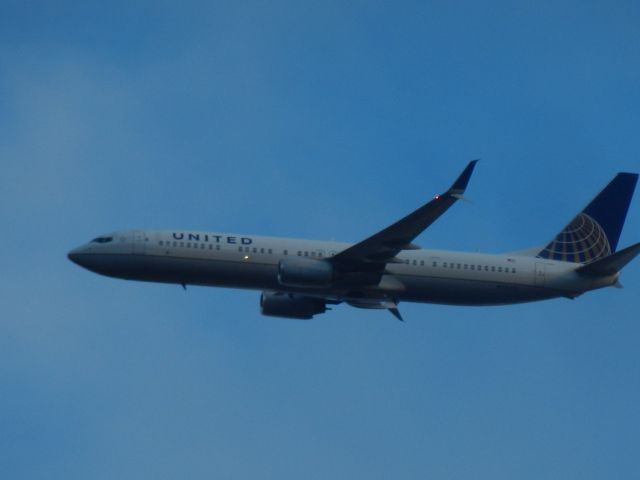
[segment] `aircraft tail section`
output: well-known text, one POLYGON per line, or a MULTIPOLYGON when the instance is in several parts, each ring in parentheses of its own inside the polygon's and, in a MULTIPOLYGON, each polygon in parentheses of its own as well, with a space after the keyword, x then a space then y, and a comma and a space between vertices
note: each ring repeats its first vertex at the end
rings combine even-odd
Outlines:
POLYGON ((596 276, 606 276, 613 275, 617 273, 640 253, 640 242, 633 245, 611 255, 597 260, 581 267, 576 270, 579 273, 596 276))
MULTIPOLYGON (((584 210, 577 215, 544 249, 536 255, 541 258, 579 263, 591 263, 607 257, 616 252, 618 242, 638 178, 638 174, 628 173, 619 173, 587 206, 584 210)), ((632 259, 628 259, 623 266, 632 259)))

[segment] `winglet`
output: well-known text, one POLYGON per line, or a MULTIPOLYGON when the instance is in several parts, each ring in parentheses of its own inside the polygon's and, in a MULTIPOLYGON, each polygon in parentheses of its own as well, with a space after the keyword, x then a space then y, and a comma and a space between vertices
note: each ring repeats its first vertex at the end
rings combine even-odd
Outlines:
POLYGON ((447 193, 454 195, 461 195, 465 190, 472 174, 475 166, 478 161, 478 159, 471 161, 453 184, 447 193))

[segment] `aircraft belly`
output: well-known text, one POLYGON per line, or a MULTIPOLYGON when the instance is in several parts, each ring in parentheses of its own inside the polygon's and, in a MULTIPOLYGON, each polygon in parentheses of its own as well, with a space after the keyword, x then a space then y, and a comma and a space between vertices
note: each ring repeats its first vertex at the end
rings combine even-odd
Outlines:
POLYGON ((225 261, 220 259, 190 258, 155 255, 128 255, 121 258, 112 258, 109 262, 112 266, 111 273, 99 272, 111 276, 135 280, 168 283, 255 289, 274 288, 277 284, 277 265, 252 262, 225 261))
POLYGON ((494 305, 518 303, 556 297, 560 295, 558 291, 524 284, 514 284, 480 280, 433 277, 401 276, 399 280, 406 285, 406 289, 400 296, 400 300, 407 301, 457 305, 494 305))
MULTIPOLYGON (((337 299, 342 297, 349 292, 341 289, 286 288, 277 281, 277 264, 233 261, 207 258, 191 258, 155 255, 134 255, 108 255, 94 271, 105 275, 133 280, 195 285, 265 290, 285 291, 337 299)), ((494 305, 527 302, 560 296, 564 294, 558 290, 531 285, 469 279, 407 275, 396 275, 397 279, 405 286, 405 290, 384 292, 379 290, 365 293, 365 297, 377 298, 382 296, 397 299, 401 301, 461 305, 494 305)))

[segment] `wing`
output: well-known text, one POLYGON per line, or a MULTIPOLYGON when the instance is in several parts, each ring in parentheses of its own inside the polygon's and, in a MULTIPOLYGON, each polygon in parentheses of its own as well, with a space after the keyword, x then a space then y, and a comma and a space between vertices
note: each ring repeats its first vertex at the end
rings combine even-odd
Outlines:
POLYGON ((336 269, 342 272, 382 272, 387 264, 397 262, 396 256, 401 250, 420 249, 411 242, 454 204, 457 200, 461 198, 467 186, 477 160, 472 160, 450 188, 444 193, 436 196, 429 202, 390 226, 362 241, 338 253, 329 259, 336 269))

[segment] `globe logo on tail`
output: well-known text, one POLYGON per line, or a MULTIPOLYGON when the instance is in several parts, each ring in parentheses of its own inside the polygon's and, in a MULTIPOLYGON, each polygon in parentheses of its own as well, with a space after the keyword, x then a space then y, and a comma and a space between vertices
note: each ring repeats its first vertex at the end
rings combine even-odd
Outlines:
POLYGON ((611 254, 611 248, 605 232, 601 226, 591 217, 585 213, 581 213, 551 241, 537 257, 570 262, 583 263, 588 263, 607 256, 611 254))

